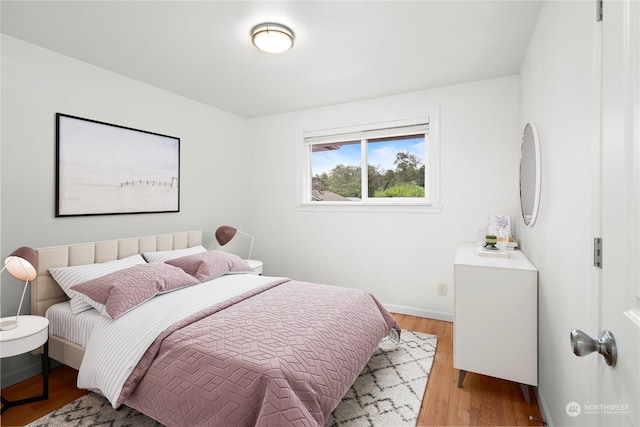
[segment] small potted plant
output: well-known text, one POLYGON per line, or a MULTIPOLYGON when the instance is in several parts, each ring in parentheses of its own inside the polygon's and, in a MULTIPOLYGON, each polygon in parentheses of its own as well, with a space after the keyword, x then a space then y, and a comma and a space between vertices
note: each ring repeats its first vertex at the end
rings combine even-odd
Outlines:
POLYGON ((491 249, 494 249, 496 244, 497 244, 497 237, 498 236, 489 234, 485 236, 485 247, 487 247, 491 249))

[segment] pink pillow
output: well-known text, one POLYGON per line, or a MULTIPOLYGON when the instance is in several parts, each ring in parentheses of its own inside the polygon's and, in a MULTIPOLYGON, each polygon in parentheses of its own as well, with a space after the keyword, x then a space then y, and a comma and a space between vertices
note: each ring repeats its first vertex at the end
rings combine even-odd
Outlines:
POLYGON ((189 275, 180 269, 163 263, 155 264, 142 264, 114 272, 79 284, 72 287, 83 300, 95 308, 103 315, 114 319, 161 293, 200 283, 195 277, 189 275))
POLYGON ((190 275, 201 281, 210 280, 231 272, 253 272, 253 269, 243 260, 237 255, 221 251, 211 250, 206 252, 173 259, 164 262, 180 268, 190 275))

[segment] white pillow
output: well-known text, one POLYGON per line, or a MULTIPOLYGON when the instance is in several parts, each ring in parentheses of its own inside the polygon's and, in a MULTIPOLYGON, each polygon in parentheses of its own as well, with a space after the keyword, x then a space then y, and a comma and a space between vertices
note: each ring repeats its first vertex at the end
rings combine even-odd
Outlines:
POLYGON ((119 270, 146 263, 144 259, 141 255, 137 254, 123 259, 100 263, 66 267, 50 268, 49 271, 52 276, 61 287, 70 299, 71 310, 73 314, 76 314, 94 308, 79 297, 79 293, 70 288, 76 285, 114 272, 119 270))
POLYGON ((202 245, 198 245, 193 247, 189 248, 173 250, 153 252, 144 252, 143 255, 148 263, 159 263, 167 261, 173 259, 205 252, 208 252, 202 245))

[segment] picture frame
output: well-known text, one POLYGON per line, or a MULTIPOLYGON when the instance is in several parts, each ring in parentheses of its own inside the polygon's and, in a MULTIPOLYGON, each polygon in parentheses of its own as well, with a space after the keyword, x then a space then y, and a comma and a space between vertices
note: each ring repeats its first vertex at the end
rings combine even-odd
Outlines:
POLYGON ((180 212, 180 138, 74 116, 56 112, 56 198, 55 217, 74 216, 180 212))
POLYGON ((506 237, 511 236, 511 216, 502 214, 489 214, 489 223, 488 232, 499 237, 506 237))

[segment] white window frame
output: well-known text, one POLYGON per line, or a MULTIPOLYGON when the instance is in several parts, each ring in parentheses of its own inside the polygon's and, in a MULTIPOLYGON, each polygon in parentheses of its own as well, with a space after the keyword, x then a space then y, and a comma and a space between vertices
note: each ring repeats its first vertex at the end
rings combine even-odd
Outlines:
POLYGON ((320 130, 298 131, 298 161, 299 167, 298 204, 300 209, 312 211, 396 212, 415 212, 438 213, 442 210, 440 190, 440 150, 439 109, 434 107, 426 113, 407 118, 374 122, 365 124, 327 128, 320 130), (367 148, 367 139, 382 136, 395 136, 406 135, 407 131, 420 129, 420 125, 427 129, 425 136, 425 198, 369 198, 366 194, 367 148), (360 139, 362 144, 361 157, 363 196, 362 201, 311 201, 312 161, 312 145, 321 143, 349 141, 360 139))

